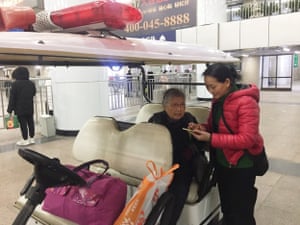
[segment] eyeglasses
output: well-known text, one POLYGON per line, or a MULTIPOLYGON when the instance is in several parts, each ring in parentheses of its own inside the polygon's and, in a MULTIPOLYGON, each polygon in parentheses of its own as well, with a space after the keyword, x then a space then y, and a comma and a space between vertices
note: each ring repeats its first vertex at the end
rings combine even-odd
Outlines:
POLYGON ((183 104, 172 103, 174 104, 170 104, 169 103, 170 107, 175 108, 185 108, 186 106, 183 102, 183 104))

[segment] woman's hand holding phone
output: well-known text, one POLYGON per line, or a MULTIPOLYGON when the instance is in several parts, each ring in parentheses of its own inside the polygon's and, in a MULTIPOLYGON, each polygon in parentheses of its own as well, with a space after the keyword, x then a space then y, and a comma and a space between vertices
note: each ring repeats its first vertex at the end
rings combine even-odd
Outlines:
POLYGON ((198 129, 194 129, 192 133, 191 133, 196 139, 200 141, 204 141, 209 142, 211 138, 211 133, 208 132, 203 130, 198 129))

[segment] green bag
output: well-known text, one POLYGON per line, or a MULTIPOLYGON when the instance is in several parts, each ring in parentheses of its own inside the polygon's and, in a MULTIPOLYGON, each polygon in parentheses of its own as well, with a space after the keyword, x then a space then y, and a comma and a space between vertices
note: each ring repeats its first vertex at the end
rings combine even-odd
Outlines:
POLYGON ((16 115, 15 115, 11 117, 8 114, 7 117, 6 115, 4 119, 5 121, 5 127, 6 129, 10 129, 19 128, 19 122, 16 115))

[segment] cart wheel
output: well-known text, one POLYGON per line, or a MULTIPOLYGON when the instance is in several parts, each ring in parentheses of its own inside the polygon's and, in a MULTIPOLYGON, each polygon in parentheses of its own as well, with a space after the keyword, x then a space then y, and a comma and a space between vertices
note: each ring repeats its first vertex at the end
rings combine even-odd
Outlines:
POLYGON ((171 219, 173 207, 174 205, 174 195, 168 192, 164 192, 166 193, 163 193, 151 211, 144 225, 165 225, 169 224, 170 219, 171 219))

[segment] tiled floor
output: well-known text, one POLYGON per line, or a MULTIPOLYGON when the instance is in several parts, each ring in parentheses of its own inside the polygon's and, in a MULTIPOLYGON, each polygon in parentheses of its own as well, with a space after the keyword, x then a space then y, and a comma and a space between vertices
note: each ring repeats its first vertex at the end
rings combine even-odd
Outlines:
MULTIPOLYGON (((257 178, 257 186, 259 190, 258 201, 256 207, 256 216, 258 225, 300 225, 300 215, 300 121, 299 117, 300 113, 300 90, 295 90, 292 92, 261 92, 261 131, 265 139, 265 143, 268 154, 270 158, 271 166, 270 170, 265 176, 257 178)), ((18 130, 0 130, 0 188, 1 192, 0 199, 0 225, 11 225, 18 212, 13 206, 14 201, 18 198, 18 193, 22 188, 27 178, 31 175, 32 169, 31 165, 18 156, 16 147, 14 143, 19 139, 20 135, 18 130)), ((76 163, 71 154, 71 150, 74 137, 65 137, 59 136, 49 139, 37 135, 37 143, 29 147, 50 157, 56 157, 60 159, 62 163, 76 163)), ((133 119, 135 114, 129 114, 125 111, 119 115, 121 119, 128 118, 133 119)))

